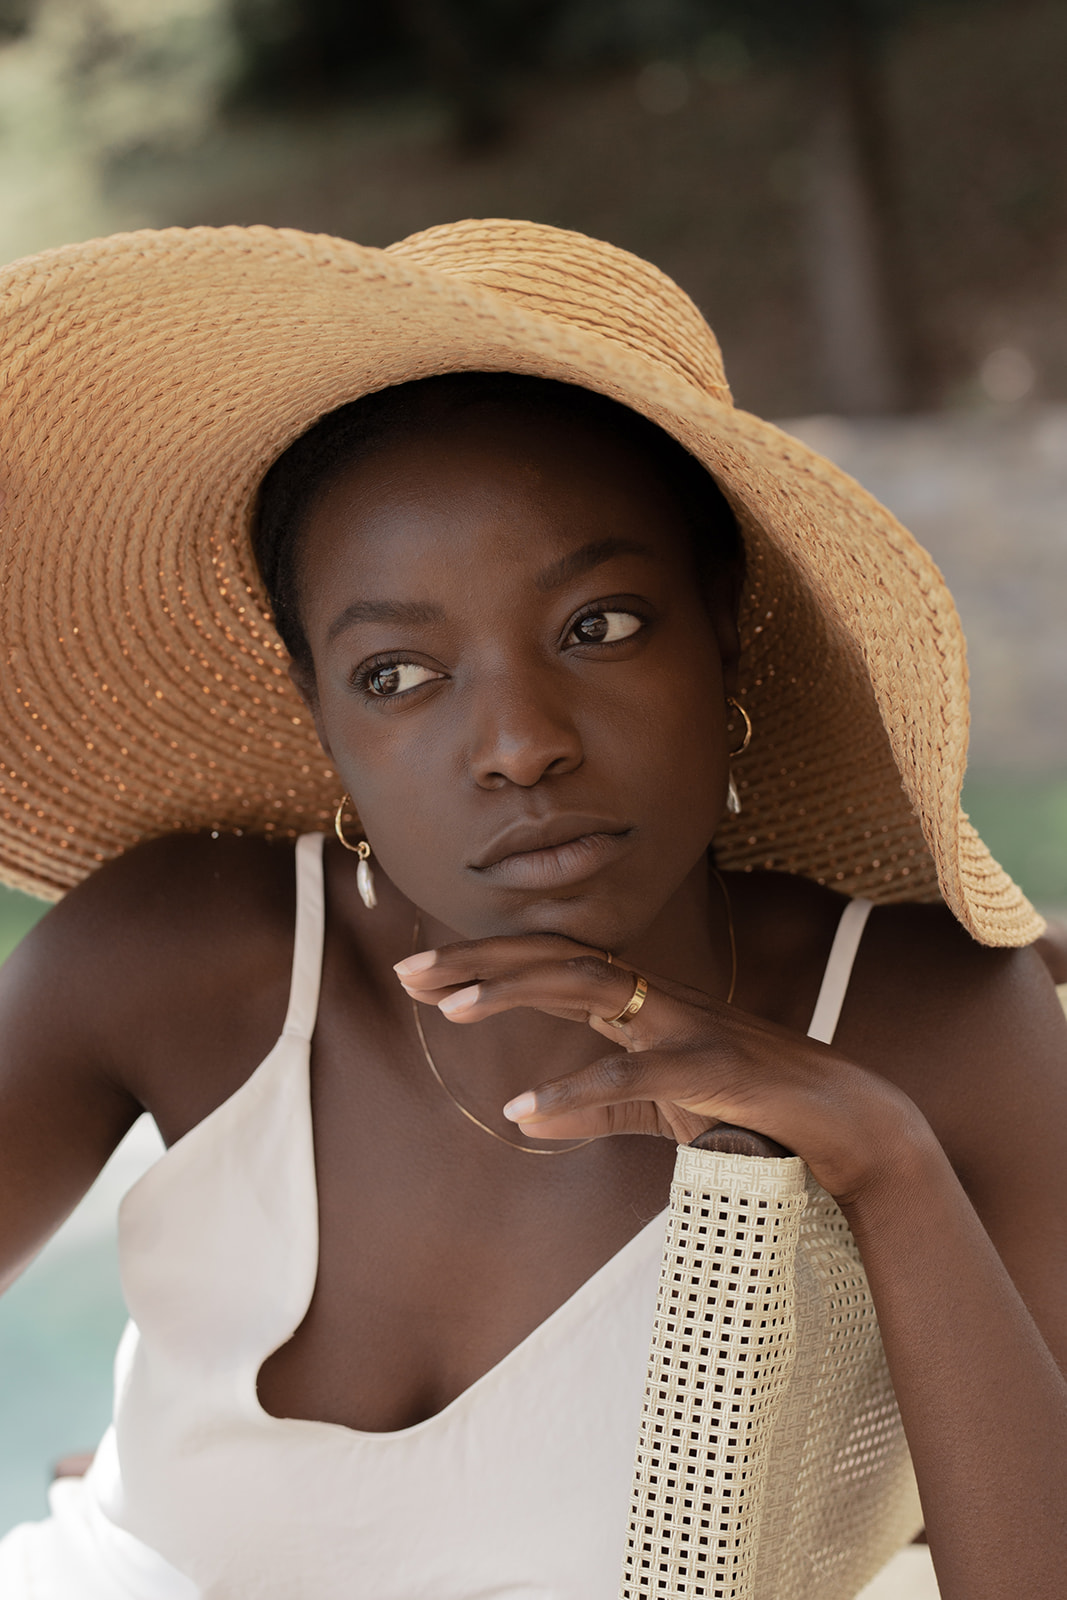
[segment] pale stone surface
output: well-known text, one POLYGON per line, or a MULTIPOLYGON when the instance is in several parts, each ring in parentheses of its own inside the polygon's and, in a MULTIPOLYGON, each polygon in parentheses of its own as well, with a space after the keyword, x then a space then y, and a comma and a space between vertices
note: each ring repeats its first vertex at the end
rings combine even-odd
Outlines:
POLYGON ((1058 773, 1067 770, 1067 448, 1067 405, 1046 405, 913 417, 862 419, 812 416, 782 425, 843 468, 883 501, 932 553, 955 596, 967 636, 972 698, 971 763, 984 773, 1019 771, 1058 773))

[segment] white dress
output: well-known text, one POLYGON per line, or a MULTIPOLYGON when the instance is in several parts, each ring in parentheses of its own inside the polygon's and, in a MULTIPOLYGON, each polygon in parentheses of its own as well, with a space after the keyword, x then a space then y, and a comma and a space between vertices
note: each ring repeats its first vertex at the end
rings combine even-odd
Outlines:
MULTIPOLYGON (((115 1417, 87 1477, 53 1485, 49 1520, 16 1528, 0 1544, 0 1600, 533 1600, 616 1600, 665 1219, 658 1215, 507 1356, 438 1414, 402 1431, 371 1434, 329 1423, 274 1418, 259 1405, 255 1380, 264 1361, 300 1324, 311 1300, 318 1264, 317 1201, 309 1085, 310 1042, 317 1010, 324 918, 321 835, 308 835, 297 846, 298 906, 290 1003, 282 1035, 266 1059, 232 1096, 170 1149, 129 1191, 120 1209, 120 1262, 131 1319, 116 1359, 115 1417)), ((836 939, 811 1030, 815 1037, 832 1038, 863 920, 860 915, 836 939)), ((919 1587, 871 1588, 869 1600, 925 1600, 936 1593, 926 1552, 904 1552, 897 1561, 921 1567, 919 1587)))

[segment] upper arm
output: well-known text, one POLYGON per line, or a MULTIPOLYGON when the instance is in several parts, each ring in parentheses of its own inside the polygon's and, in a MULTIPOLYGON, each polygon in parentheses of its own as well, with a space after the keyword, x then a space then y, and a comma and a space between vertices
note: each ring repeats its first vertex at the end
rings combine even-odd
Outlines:
POLYGON ((185 834, 166 837, 136 847, 90 876, 38 923, 0 972, 0 1286, 25 1264, 76 1203, 143 1108, 149 1111, 166 1137, 178 1137, 233 1091, 269 1048, 281 1027, 292 952, 292 852, 252 838, 185 834))
POLYGON ((872 939, 857 969, 862 993, 849 1021, 847 1053, 883 1072, 909 1094, 929 1120, 1008 1271, 1057 1359, 1067 1371, 1067 1021, 1046 968, 1034 949, 992 950, 976 945, 940 907, 886 907, 872 918, 872 939))
POLYGON ((86 1191, 141 1109, 118 1081, 109 1054, 106 1023, 108 987, 107 946, 93 939, 95 915, 82 916, 74 894, 34 928, 0 970, 0 1288, 4 1287, 32 1257, 86 1191))
POLYGON ((1005 951, 984 987, 966 1049, 973 1072, 971 1088, 946 1119, 946 1145, 959 1176, 1007 1268, 1063 1370, 1067 1372, 1067 1021, 1047 971, 1034 950, 1005 951))

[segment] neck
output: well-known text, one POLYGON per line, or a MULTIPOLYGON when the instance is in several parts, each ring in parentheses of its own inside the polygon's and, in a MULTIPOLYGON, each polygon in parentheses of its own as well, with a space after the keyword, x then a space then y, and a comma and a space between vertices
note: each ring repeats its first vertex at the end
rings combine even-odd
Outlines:
POLYGON ((646 931, 612 955, 647 975, 656 974, 724 999, 730 988, 732 972, 732 952, 730 934, 731 913, 725 895, 709 864, 702 860, 692 871, 646 931))

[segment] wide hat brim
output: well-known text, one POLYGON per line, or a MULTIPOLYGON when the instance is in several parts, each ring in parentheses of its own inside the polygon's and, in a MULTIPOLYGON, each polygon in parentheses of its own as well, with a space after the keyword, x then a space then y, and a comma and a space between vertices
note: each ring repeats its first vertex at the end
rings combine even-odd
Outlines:
POLYGON ((430 230, 385 251, 287 230, 239 228, 143 231, 44 253, 0 273, 0 581, 5 669, 0 697, 0 880, 51 899, 143 838, 189 828, 293 834, 327 825, 340 791, 289 676, 249 546, 250 509, 263 471, 312 421, 345 401, 399 382, 456 370, 512 370, 578 384, 617 399, 660 424, 708 467, 738 513, 748 550, 739 692, 756 732, 736 769, 744 809, 715 835, 722 866, 793 871, 876 901, 942 898, 974 937, 993 946, 1027 944, 1044 922, 991 856, 959 808, 969 730, 964 643, 954 604, 935 564, 892 515, 843 472, 774 426, 732 407, 714 337, 687 298, 659 271, 610 245, 533 224, 479 221, 430 230))

